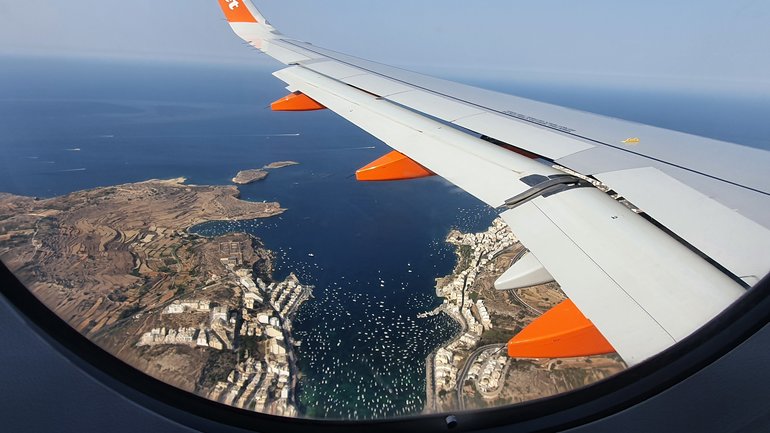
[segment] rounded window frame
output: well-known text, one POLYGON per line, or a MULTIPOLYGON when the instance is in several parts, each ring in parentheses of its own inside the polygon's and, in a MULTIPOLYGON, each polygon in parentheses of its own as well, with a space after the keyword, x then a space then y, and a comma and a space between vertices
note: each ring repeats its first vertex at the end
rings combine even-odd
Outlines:
POLYGON ((522 431, 556 431, 578 426, 606 417, 633 406, 687 379, 739 345, 770 322, 770 274, 764 278, 737 301, 693 334, 661 353, 635 366, 603 380, 582 388, 542 399, 505 406, 452 413, 441 413, 384 419, 355 421, 280 417, 229 406, 180 389, 152 377, 132 367, 100 347, 70 326, 39 300, 8 270, 4 263, 0 263, 0 293, 28 325, 58 351, 88 374, 111 389, 151 411, 190 427, 198 429, 238 430, 243 429, 285 433, 306 431, 309 427, 321 432, 359 431, 364 428, 371 432, 413 431, 417 432, 454 430, 465 431, 507 426, 522 431))

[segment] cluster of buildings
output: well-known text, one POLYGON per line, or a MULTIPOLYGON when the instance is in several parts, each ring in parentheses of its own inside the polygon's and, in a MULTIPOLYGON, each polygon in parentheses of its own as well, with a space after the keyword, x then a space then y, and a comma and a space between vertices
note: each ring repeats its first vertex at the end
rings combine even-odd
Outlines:
POLYGON ((273 283, 265 288, 269 296, 269 301, 274 310, 283 318, 289 318, 297 307, 303 302, 308 299, 311 293, 309 287, 301 285, 295 275, 291 274, 287 279, 279 283, 273 283))
POLYGON ((242 290, 244 305, 247 309, 254 309, 256 305, 265 303, 265 296, 267 296, 269 305, 275 310, 282 319, 289 319, 293 312, 299 305, 310 297, 312 289, 308 286, 303 286, 292 272, 284 281, 267 284, 260 278, 253 280, 248 269, 235 270, 242 290))
POLYGON ((253 291, 253 287, 262 288, 260 293, 270 294, 292 301, 296 306, 303 301, 302 292, 309 296, 310 288, 299 284, 293 276, 281 283, 266 285, 259 279, 252 285, 242 281, 244 296, 244 307, 241 312, 242 320, 239 335, 241 339, 250 338, 255 339, 259 348, 256 353, 245 352, 245 359, 232 370, 225 381, 219 381, 208 397, 238 407, 283 416, 293 416, 297 414, 296 408, 292 402, 294 385, 292 382, 293 354, 291 347, 293 343, 288 332, 288 316, 283 315, 286 309, 277 310, 265 308, 261 303, 257 312, 254 308, 255 304, 247 295, 253 291), (294 294, 298 287, 300 293, 294 294))
POLYGON ((218 382, 209 397, 229 405, 233 405, 239 407, 246 407, 250 395, 254 394, 262 376, 263 364, 260 360, 255 362, 243 362, 239 364, 237 369, 231 371, 225 381, 218 382))
POLYGON ((245 315, 240 337, 259 337, 260 353, 247 353, 245 357, 229 374, 226 380, 218 382, 208 397, 241 408, 283 416, 295 416, 297 412, 291 400, 293 396, 292 367, 289 348, 278 318, 264 311, 253 315, 248 311, 244 311, 245 315))
POLYGON ((481 353, 474 361, 467 373, 465 379, 474 381, 477 389, 482 396, 486 398, 495 398, 501 389, 509 360, 506 352, 495 349, 490 349, 481 353))
POLYGON ((244 266, 241 242, 220 242, 219 247, 220 261, 226 269, 227 277, 211 277, 219 284, 228 284, 240 293, 242 301, 240 307, 224 306, 202 299, 175 301, 164 308, 162 312, 165 322, 186 324, 176 329, 172 326, 152 329, 141 336, 136 346, 164 345, 183 345, 221 350, 240 349, 238 362, 224 380, 217 382, 209 394, 209 398, 242 408, 284 416, 295 416, 297 412, 293 402, 296 377, 293 347, 294 343, 291 339, 291 318, 298 307, 312 295, 312 287, 302 285, 293 273, 284 281, 267 284, 260 278, 253 278, 251 269, 244 266), (198 325, 189 326, 197 321, 198 325))
POLYGON ((444 348, 438 348, 434 357, 433 371, 434 385, 437 390, 452 390, 457 382, 458 369, 454 366, 454 352, 444 348))
POLYGON ((199 331, 197 328, 190 328, 184 327, 177 329, 168 329, 163 327, 161 328, 155 328, 141 336, 140 340, 137 344, 137 346, 145 346, 161 344, 181 344, 195 346, 198 337, 199 331))
MULTIPOLYGON (((292 401, 294 387, 292 370, 294 369, 290 319, 300 304, 311 296, 312 287, 302 285, 293 273, 282 282, 265 283, 261 278, 252 279, 251 269, 231 269, 235 274, 242 294, 243 304, 241 311, 242 322, 238 333, 241 338, 254 338, 259 348, 258 353, 245 352, 245 359, 232 370, 225 381, 218 382, 209 397, 238 407, 281 416, 297 416, 297 410, 292 401)), ((231 254, 227 259, 231 263, 237 262, 237 256, 232 255, 235 245, 225 251, 231 254)))
POLYGON ((243 265, 243 256, 241 243, 237 241, 230 241, 226 242, 220 242, 219 247, 220 262, 227 268, 234 271, 236 267, 243 265))
POLYGON ((244 306, 248 309, 255 309, 257 305, 264 303, 264 298, 262 294, 267 288, 260 278, 256 280, 260 283, 259 287, 252 278, 251 273, 249 269, 238 269, 236 272, 243 294, 243 298, 244 306))
MULTIPOLYGON (((433 362, 433 376, 434 394, 439 394, 456 389, 458 381, 462 381, 466 378, 458 377, 459 371, 468 354, 477 346, 483 332, 493 327, 489 312, 481 298, 474 302, 468 296, 466 289, 472 287, 479 273, 487 267, 493 265, 493 259, 499 254, 515 244, 517 240, 506 224, 498 217, 486 232, 465 234, 458 231, 452 231, 446 240, 462 251, 461 263, 467 263, 463 269, 456 269, 451 279, 437 289, 437 295, 444 298, 442 309, 462 325, 463 329, 462 334, 446 345, 435 352, 433 362)), ((485 370, 478 374, 487 374, 485 370)))
POLYGON ((474 305, 472 309, 475 317, 477 317, 479 321, 485 330, 491 329, 492 327, 490 316, 487 309, 484 304, 482 299, 478 299, 474 305))
POLYGON ((291 382, 291 367, 289 359, 288 349, 284 340, 277 338, 269 338, 267 346, 267 352, 265 356, 266 369, 263 385, 255 395, 256 410, 266 412, 277 415, 289 415, 294 413, 295 407, 291 404, 290 399, 294 385, 291 382), (267 397, 269 391, 272 391, 272 397, 269 403, 267 397))
POLYGON ((181 327, 176 329, 163 327, 152 329, 142 335, 136 345, 140 346, 167 345, 187 345, 193 347, 208 347, 218 350, 233 349, 234 328, 236 321, 236 315, 223 306, 212 307, 209 300, 195 300, 193 301, 176 301, 165 308, 162 314, 169 315, 184 315, 192 313, 209 313, 209 320, 206 326, 202 324, 198 327, 181 327))

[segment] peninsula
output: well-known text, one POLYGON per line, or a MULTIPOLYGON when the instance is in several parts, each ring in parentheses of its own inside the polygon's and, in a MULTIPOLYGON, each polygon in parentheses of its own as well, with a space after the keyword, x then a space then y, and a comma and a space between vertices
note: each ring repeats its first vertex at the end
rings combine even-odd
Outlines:
POLYGON ((258 239, 242 232, 207 238, 187 233, 189 227, 211 220, 241 220, 273 217, 284 212, 278 203, 239 201, 236 186, 189 186, 182 177, 97 188, 46 199, 0 194, 0 258, 39 299, 76 329, 108 351, 137 368, 172 385, 228 404, 277 415, 297 416, 295 393, 298 375, 290 322, 298 307, 312 296, 312 287, 303 285, 293 274, 283 281, 272 280, 272 254, 258 239))

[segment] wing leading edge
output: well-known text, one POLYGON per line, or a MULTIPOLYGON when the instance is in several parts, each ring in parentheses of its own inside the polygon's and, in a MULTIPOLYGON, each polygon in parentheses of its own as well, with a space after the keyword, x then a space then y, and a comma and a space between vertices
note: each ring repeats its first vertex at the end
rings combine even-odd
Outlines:
POLYGON ((321 107, 326 107, 368 132, 424 168, 443 177, 493 207, 502 207, 502 218, 629 365, 640 362, 684 338, 741 296, 745 288, 766 274, 770 268, 762 253, 770 243, 768 221, 749 217, 770 208, 770 182, 756 172, 770 166, 770 158, 766 152, 549 105, 440 80, 340 54, 285 37, 274 29, 248 0, 218 0, 232 28, 241 38, 289 67, 274 73, 293 92, 300 92, 321 107), (544 163, 544 159, 561 163, 570 160, 578 162, 564 165, 585 175, 593 175, 640 207, 648 217, 642 217, 603 192, 544 163), (702 150, 717 155, 730 154, 726 162, 739 161, 742 173, 720 166, 716 172, 702 150), (626 149, 621 137, 641 136, 636 143, 651 141, 654 145, 626 149), (668 140, 683 142, 684 149, 665 152, 668 140), (697 158, 685 158, 690 146, 702 146, 697 158), (677 202, 700 207, 676 213, 677 202), (698 223, 687 223, 699 210, 698 223), (525 154, 541 156, 540 160, 529 159, 525 154))

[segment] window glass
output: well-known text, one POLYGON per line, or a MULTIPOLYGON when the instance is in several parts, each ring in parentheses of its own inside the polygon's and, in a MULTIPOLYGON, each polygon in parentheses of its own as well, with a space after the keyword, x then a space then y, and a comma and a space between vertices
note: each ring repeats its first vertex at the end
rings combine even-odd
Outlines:
MULTIPOLYGON (((486 408, 533 400, 583 387, 625 370, 627 364, 616 353, 564 358, 521 358, 508 356, 507 342, 567 298, 555 280, 513 290, 497 290, 493 283, 528 251, 494 210, 439 176, 396 182, 356 182, 354 172, 392 149, 329 111, 278 114, 263 107, 286 94, 270 72, 278 68, 255 65, 3 54, 0 83, 0 259, 41 301, 78 331, 121 360, 169 384, 225 404, 280 416, 358 420, 486 408)), ((662 85, 572 81, 560 77, 494 77, 443 71, 438 73, 479 86, 569 107, 768 149, 767 98, 725 87, 695 90, 662 85)))

